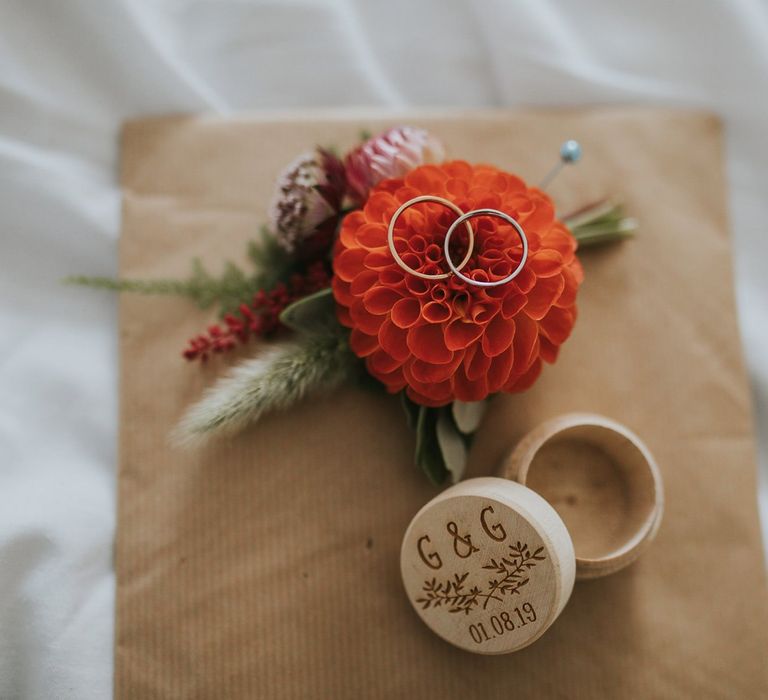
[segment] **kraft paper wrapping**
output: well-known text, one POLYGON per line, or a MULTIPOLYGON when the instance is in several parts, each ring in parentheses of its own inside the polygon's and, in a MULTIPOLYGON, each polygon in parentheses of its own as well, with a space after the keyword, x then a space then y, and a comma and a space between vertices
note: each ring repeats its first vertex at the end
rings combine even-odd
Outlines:
POLYGON ((491 474, 522 433, 555 414, 575 410, 599 412, 625 423, 647 441, 663 470, 668 503, 658 540, 634 566, 605 579, 579 583, 562 616, 539 642, 512 656, 484 657, 460 651, 440 640, 420 622, 403 593, 399 573, 399 544, 410 518, 437 491, 412 464, 413 442, 396 399, 351 387, 269 418, 240 437, 191 452, 169 446, 167 435, 182 412, 231 360, 218 358, 202 370, 179 358, 184 342, 211 319, 184 300, 123 295, 120 302, 121 428, 117 554, 116 696, 123 698, 533 698, 768 697, 766 592, 755 496, 755 468, 749 394, 741 356, 733 296, 720 123, 708 114, 666 110, 602 109, 433 115, 318 114, 284 118, 159 118, 127 124, 122 142, 123 224, 120 273, 128 277, 186 275, 191 257, 200 256, 212 267, 244 256, 244 244, 264 220, 275 176, 296 154, 317 144, 353 145, 361 132, 404 122, 426 126, 445 141, 453 157, 494 163, 535 181, 550 167, 563 139, 576 137, 584 146, 584 162, 561 175, 551 190, 562 212, 610 193, 623 199, 642 227, 636 240, 581 254, 587 276, 579 297, 580 320, 556 363, 527 394, 494 398, 471 455, 470 475, 491 474))

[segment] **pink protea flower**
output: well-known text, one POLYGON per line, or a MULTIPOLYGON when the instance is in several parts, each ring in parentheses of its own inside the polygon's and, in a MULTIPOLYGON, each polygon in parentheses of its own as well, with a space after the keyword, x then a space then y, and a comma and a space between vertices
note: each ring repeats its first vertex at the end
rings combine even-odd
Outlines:
POLYGON ((343 163, 329 151, 319 148, 314 151, 302 154, 289 164, 278 177, 269 212, 270 227, 280 245, 292 254, 316 234, 323 224, 339 214, 346 187, 343 163))
POLYGON ((346 156, 345 162, 347 183, 351 195, 361 203, 365 201, 370 190, 384 179, 403 177, 408 172, 418 166, 428 163, 442 162, 445 156, 443 145, 439 140, 424 129, 408 126, 398 126, 390 129, 370 139, 346 156))

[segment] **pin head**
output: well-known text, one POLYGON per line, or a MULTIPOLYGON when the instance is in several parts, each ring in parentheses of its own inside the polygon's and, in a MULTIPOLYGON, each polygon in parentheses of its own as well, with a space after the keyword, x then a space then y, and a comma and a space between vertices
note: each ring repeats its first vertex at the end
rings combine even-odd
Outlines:
POLYGON ((560 159, 550 171, 545 176, 539 184, 539 188, 543 190, 550 184, 566 164, 573 164, 579 161, 582 154, 582 150, 578 141, 570 139, 562 144, 560 148, 560 159))
POLYGON ((578 141, 571 139, 564 142, 561 147, 560 152, 561 160, 565 163, 575 163, 580 160, 582 153, 581 147, 578 141))

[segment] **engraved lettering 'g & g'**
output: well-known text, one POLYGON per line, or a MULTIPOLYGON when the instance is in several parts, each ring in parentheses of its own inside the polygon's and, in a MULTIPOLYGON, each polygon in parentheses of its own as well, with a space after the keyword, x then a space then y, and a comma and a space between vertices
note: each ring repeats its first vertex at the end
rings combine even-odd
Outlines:
POLYGON ((420 557, 425 564, 432 569, 436 570, 442 568, 442 560, 437 552, 433 552, 426 554, 423 549, 423 542, 431 543, 430 537, 428 535, 424 535, 417 540, 417 549, 420 557))
POLYGON ((480 516, 480 521, 483 529, 489 537, 496 541, 502 541, 506 538, 507 534, 502 524, 498 522, 489 527, 486 518, 486 513, 494 514, 493 506, 489 505, 482 509, 480 516))

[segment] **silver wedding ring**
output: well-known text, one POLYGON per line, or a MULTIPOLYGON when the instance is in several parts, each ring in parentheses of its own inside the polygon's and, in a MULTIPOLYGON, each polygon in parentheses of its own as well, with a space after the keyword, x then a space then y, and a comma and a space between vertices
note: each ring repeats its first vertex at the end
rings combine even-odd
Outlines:
MULTIPOLYGON (((415 204, 422 202, 436 202, 449 208, 461 217, 465 213, 451 201, 441 197, 429 195, 422 195, 409 200, 399 207, 390 220, 388 230, 388 247, 398 265, 403 269, 413 275, 428 280, 449 278, 452 273, 430 274, 423 273, 412 268, 405 263, 396 250, 394 244, 394 228, 398 219, 404 211, 415 204)), ((469 246, 467 254, 457 268, 451 265, 451 269, 461 269, 468 263, 474 248, 474 232, 468 221, 466 225, 469 238, 469 246)))
POLYGON ((428 280, 445 279, 453 275, 472 285, 483 287, 493 287, 505 284, 517 277, 525 266, 528 255, 528 241, 522 226, 511 216, 499 210, 490 208, 472 210, 466 213, 451 201, 441 197, 429 195, 423 195, 411 199, 400 206, 390 220, 388 228, 388 247, 397 264, 405 271, 417 277, 428 280), (394 228, 398 219, 406 209, 420 202, 436 202, 449 208, 460 216, 451 225, 446 233, 443 249, 450 272, 437 274, 426 274, 412 268, 403 261, 394 246, 394 228), (480 216, 491 216, 500 218, 513 226, 520 239, 522 246, 522 257, 516 268, 508 275, 501 280, 491 281, 474 280, 461 272, 469 261, 474 251, 475 235, 469 220, 480 216), (463 224, 467 228, 469 241, 467 253, 458 266, 450 258, 450 240, 457 228, 463 224))
POLYGON ((446 234, 444 244, 444 251, 447 263, 453 273, 461 279, 470 284, 482 287, 494 287, 508 283, 520 274, 527 260, 528 254, 528 242, 524 230, 514 218, 499 210, 488 208, 473 210, 462 215, 451 225, 446 234), (477 216, 493 216, 503 219, 514 227, 520 239, 522 246, 522 254, 521 259, 516 268, 508 275, 502 279, 494 281, 488 281, 474 280, 462 273, 459 268, 455 266, 450 256, 449 247, 451 237, 458 226, 477 216))

